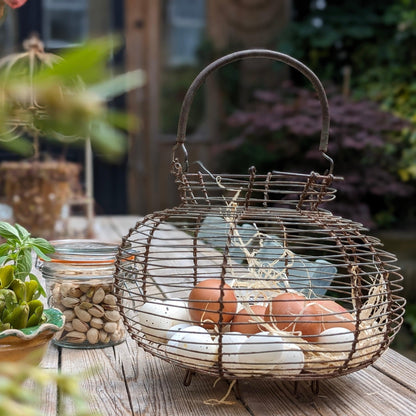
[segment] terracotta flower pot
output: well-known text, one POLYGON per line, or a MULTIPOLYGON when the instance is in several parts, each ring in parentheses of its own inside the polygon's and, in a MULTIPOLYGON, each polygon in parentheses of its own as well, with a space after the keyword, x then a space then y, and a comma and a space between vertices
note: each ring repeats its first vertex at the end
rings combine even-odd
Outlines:
POLYGON ((24 360, 33 365, 38 365, 47 349, 48 343, 55 334, 63 328, 65 319, 61 311, 52 308, 44 310, 46 321, 40 325, 19 330, 15 329, 11 329, 0 332, 0 362, 11 361, 19 361, 24 360))
POLYGON ((32 162, 24 161, 17 162, 4 162, 0 164, 1 177, 7 202, 13 209, 14 220, 25 228, 30 229, 32 235, 48 239, 55 238, 55 225, 61 217, 62 208, 72 197, 75 189, 80 186, 79 181, 80 165, 71 162, 61 161, 36 161, 32 162))

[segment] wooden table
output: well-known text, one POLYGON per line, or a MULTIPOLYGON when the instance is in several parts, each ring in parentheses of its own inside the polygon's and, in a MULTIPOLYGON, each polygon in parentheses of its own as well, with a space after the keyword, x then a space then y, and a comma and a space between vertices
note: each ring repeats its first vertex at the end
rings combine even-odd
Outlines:
MULTIPOLYGON (((51 371, 61 371, 68 374, 77 374, 84 371, 86 376, 81 383, 82 389, 88 397, 90 409, 104 415, 135 415, 170 416, 203 415, 246 416, 298 415, 383 416, 416 415, 416 364, 390 349, 373 366, 342 377, 320 381, 319 394, 313 394, 307 381, 299 383, 295 396, 293 382, 239 381, 239 399, 232 391, 227 400, 233 404, 210 405, 206 403, 212 399, 222 399, 230 385, 224 380, 214 385, 215 378, 199 375, 194 376, 189 387, 183 384, 185 372, 169 363, 154 357, 142 350, 130 339, 118 346, 101 349, 81 350, 60 348, 50 345, 41 365, 51 371)), ((137 217, 97 217, 95 226, 97 238, 101 240, 120 242, 120 237, 136 224, 137 217)), ((59 393, 55 386, 49 386, 42 394, 42 413, 46 416, 59 414, 59 393)), ((71 403, 65 403, 68 409, 71 415, 71 403)))

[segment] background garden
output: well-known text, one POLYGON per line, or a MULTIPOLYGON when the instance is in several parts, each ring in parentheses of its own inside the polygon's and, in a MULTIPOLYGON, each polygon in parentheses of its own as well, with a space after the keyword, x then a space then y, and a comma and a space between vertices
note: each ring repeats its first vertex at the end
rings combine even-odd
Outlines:
MULTIPOLYGON (((416 2, 412 0, 399 0, 394 2, 364 1, 347 1, 327 2, 323 0, 304 1, 294 0, 292 4, 292 16, 285 29, 275 40, 275 49, 293 56, 308 65, 324 83, 328 95, 331 115, 331 129, 328 153, 335 161, 335 174, 344 177, 344 181, 337 184, 338 195, 329 208, 335 213, 362 223, 381 239, 387 249, 398 255, 405 279, 405 296, 408 302, 403 335, 397 339, 397 347, 405 350, 414 358, 414 345, 416 338, 416 299, 413 293, 416 278, 414 256, 416 249, 416 206, 415 202, 416 180, 416 11, 416 2)), ((219 72, 220 86, 226 101, 222 129, 223 139, 214 149, 224 170, 236 172, 253 165, 262 173, 273 169, 283 171, 315 170, 324 171, 327 164, 317 150, 320 131, 320 108, 314 92, 306 80, 294 70, 285 74, 282 64, 275 64, 273 76, 285 80, 275 88, 264 87, 265 81, 260 79, 252 85, 250 95, 253 99, 241 95, 242 73, 240 63, 219 72)), ((216 49, 208 37, 200 48, 201 67, 215 58, 240 47, 238 41, 223 50, 216 49)))

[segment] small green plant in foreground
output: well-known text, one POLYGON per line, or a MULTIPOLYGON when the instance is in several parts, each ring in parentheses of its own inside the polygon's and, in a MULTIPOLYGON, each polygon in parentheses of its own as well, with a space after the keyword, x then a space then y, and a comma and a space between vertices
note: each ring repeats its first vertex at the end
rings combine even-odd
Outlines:
MULTIPOLYGON (((64 399, 71 399, 73 406, 72 416, 98 416, 97 412, 93 414, 89 408, 88 402, 81 390, 79 383, 80 380, 85 377, 85 374, 71 375, 67 375, 60 373, 54 373, 36 366, 29 365, 25 362, 9 362, 1 364, 0 371, 0 415, 15 416, 41 416, 44 414, 39 410, 40 398, 39 390, 51 384, 56 384, 63 406, 64 399), (26 381, 30 381, 29 386, 26 381)), ((63 409, 59 409, 59 414, 64 416, 69 414, 63 409)))
POLYGON ((39 325, 44 319, 43 311, 44 309, 43 303, 38 299, 40 295, 45 295, 44 289, 39 282, 36 276, 31 272, 32 266, 32 252, 46 260, 50 258, 46 255, 54 251, 53 247, 49 242, 42 238, 32 238, 30 233, 23 227, 18 224, 12 225, 6 222, 0 222, 0 236, 5 239, 4 243, 0 245, 0 331, 13 328, 20 329, 39 325))

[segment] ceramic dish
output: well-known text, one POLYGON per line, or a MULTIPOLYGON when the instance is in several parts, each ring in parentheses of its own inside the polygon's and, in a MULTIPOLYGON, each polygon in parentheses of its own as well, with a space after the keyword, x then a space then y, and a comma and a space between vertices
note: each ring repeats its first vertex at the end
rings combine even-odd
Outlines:
POLYGON ((8 329, 0 333, 0 362, 9 361, 17 361, 24 360, 32 364, 38 364, 41 360, 46 350, 48 343, 54 335, 62 329, 65 321, 62 311, 52 308, 44 310, 46 321, 39 325, 22 329, 8 329))

